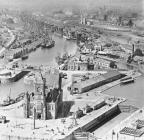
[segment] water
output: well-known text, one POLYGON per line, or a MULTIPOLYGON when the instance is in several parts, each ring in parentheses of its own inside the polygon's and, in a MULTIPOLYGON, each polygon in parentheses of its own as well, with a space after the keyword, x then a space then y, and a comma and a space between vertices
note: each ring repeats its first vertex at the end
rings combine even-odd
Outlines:
MULTIPOLYGON (((30 54, 29 59, 25 61, 22 62, 26 64, 39 65, 43 64, 46 65, 50 65, 55 64, 55 56, 59 55, 57 54, 61 54, 61 55, 66 51, 69 53, 74 54, 76 50, 77 47, 75 42, 67 41, 64 39, 54 36, 54 40, 56 41, 56 46, 50 49, 44 49, 44 50, 40 48, 34 52, 30 54)), ((140 77, 134 83, 122 86, 119 85, 108 90, 104 92, 105 94, 112 95, 114 96, 127 98, 131 102, 135 105, 139 107, 141 107, 143 106, 144 96, 144 77, 140 77)), ((10 87, 11 89, 11 97, 15 97, 20 93, 26 91, 32 91, 33 89, 33 87, 32 86, 28 86, 23 83, 23 79, 22 79, 15 83, 11 83, 7 85, 0 85, 0 95, 1 99, 5 98, 6 96, 10 94, 10 87)))
POLYGON ((133 83, 126 85, 119 86, 121 85, 119 85, 108 90, 104 92, 106 94, 115 96, 119 97, 123 97, 129 100, 128 102, 129 102, 138 107, 142 107, 144 104, 144 77, 143 76, 139 77, 138 79, 136 79, 135 83, 133 83))
MULTIPOLYGON (((75 54, 77 47, 76 43, 72 41, 66 41, 65 39, 54 36, 53 38, 55 41, 56 42, 55 47, 54 47, 50 49, 42 49, 40 48, 34 52, 33 52, 30 54, 28 59, 22 62, 22 63, 32 65, 54 65, 56 64, 55 59, 55 58, 58 54, 61 55, 66 52, 73 55, 74 54, 75 54)), ((10 94, 11 97, 15 97, 22 92, 28 91, 32 91, 33 89, 33 87, 31 86, 25 85, 22 77, 22 79, 14 83, 10 83, 6 85, 0 85, 0 93, 1 101, 4 97, 5 98, 10 94), (11 93, 10 91, 11 88, 11 93)))

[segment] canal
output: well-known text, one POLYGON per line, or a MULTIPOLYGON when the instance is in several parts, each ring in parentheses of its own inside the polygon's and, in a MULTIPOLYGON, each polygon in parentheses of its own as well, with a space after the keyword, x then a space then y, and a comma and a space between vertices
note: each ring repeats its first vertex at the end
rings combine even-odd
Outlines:
MULTIPOLYGON (((76 43, 72 41, 66 41, 65 39, 55 36, 53 36, 53 38, 55 41, 55 47, 54 47, 50 49, 42 49, 40 48, 30 54, 28 59, 22 62, 23 64, 34 65, 47 65, 52 66, 56 65, 55 58, 57 55, 61 55, 67 52, 72 55, 75 54, 77 47, 76 43)), ((33 90, 32 86, 25 85, 23 79, 20 80, 14 83, 10 83, 2 85, 1 83, 0 88, 0 94, 1 100, 5 99, 6 97, 10 95, 11 97, 15 97, 22 92, 28 91, 32 91, 33 90)))

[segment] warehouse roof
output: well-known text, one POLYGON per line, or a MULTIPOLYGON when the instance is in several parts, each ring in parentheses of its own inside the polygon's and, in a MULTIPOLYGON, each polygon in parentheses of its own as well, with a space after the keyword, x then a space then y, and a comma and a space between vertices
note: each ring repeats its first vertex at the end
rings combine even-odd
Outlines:
POLYGON ((110 71, 102 75, 99 75, 93 78, 87 79, 86 80, 75 83, 75 86, 80 86, 81 84, 81 88, 85 88, 84 87, 92 85, 103 81, 110 78, 120 75, 120 74, 122 74, 117 71, 110 71))

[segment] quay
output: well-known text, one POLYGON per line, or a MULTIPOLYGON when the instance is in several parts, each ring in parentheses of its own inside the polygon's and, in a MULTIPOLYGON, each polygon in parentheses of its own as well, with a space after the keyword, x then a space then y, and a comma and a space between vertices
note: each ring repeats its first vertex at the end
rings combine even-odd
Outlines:
POLYGON ((143 140, 144 138, 144 128, 143 130, 144 124, 143 126, 144 122, 144 118, 143 120, 144 114, 144 109, 142 106, 142 108, 138 110, 131 115, 127 118, 121 122, 102 137, 103 140, 111 140, 112 136, 114 140, 120 139, 118 140, 125 139, 132 140, 134 139, 139 140, 143 140))
MULTIPOLYGON (((40 47, 41 43, 42 43, 42 39, 40 39, 36 41, 28 45, 27 45, 23 48, 16 49, 12 49, 12 52, 10 52, 12 54, 10 54, 12 57, 12 58, 16 59, 14 58, 18 59, 16 58, 20 58, 25 55, 26 55, 35 50, 39 47, 40 47)), ((8 54, 9 55, 9 51, 8 54)))
POLYGON ((23 119, 17 118, 7 117, 7 120, 9 120, 9 122, 0 126, 0 133, 1 139, 9 140, 13 139, 18 140, 36 139, 34 138, 46 140, 50 139, 55 140, 55 139, 64 140, 73 140, 75 137, 74 133, 81 131, 87 131, 91 129, 95 126, 99 124, 105 120, 108 116, 110 117, 113 113, 117 112, 118 106, 118 104, 126 100, 122 98, 118 100, 114 98, 109 98, 107 104, 99 109, 93 111, 78 119, 73 119, 73 117, 63 118, 65 119, 65 123, 62 122, 61 119, 51 120, 44 120, 46 121, 40 120, 36 120, 36 129, 33 129, 33 120, 31 119, 23 119))

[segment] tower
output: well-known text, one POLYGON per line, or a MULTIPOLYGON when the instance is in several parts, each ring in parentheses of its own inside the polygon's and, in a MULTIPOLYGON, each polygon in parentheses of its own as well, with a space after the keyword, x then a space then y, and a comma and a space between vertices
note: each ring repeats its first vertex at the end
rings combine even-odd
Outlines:
POLYGON ((45 92, 45 81, 41 81, 43 82, 36 82, 35 84, 35 88, 34 103, 33 101, 36 111, 36 119, 41 119, 46 120, 47 119, 46 108, 45 92))

